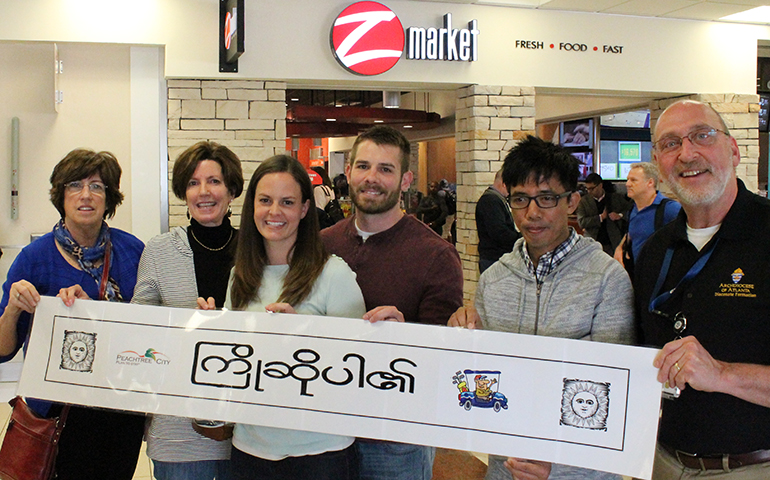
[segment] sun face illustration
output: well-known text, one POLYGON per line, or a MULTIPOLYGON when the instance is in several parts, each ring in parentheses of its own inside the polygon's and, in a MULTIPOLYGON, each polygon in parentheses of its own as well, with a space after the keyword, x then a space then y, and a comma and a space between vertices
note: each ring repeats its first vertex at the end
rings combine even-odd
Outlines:
POLYGON ((69 331, 65 331, 62 351, 60 368, 62 369, 80 372, 92 372, 95 350, 96 333, 69 331))
POLYGON ((573 379, 564 379, 564 385, 562 397, 561 416, 560 424, 583 428, 599 430, 600 429, 606 430, 606 426, 609 404, 609 383, 604 383, 573 379))

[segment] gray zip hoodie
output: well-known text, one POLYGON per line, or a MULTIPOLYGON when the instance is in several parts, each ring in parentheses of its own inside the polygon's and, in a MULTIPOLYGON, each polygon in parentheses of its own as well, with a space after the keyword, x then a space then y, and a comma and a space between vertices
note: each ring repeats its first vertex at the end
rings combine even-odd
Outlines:
MULTIPOLYGON (((580 236, 578 242, 559 265, 538 283, 533 274, 528 271, 520 252, 524 239, 518 239, 512 252, 505 255, 481 275, 476 293, 475 306, 481 318, 484 329, 497 331, 624 344, 632 344, 634 340, 633 294, 630 279, 621 265, 603 251, 599 242, 580 236)), ((621 479, 619 475, 555 464, 548 479, 587 479, 598 480, 621 479)), ((504 457, 490 456, 486 480, 510 480, 510 474, 503 466, 504 457)))

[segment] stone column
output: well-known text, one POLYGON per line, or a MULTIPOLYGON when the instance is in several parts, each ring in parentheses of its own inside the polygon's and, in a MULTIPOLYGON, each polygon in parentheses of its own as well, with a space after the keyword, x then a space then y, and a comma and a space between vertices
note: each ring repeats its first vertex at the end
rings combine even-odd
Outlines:
POLYGON ((519 140, 530 134, 535 135, 535 93, 533 87, 519 87, 471 85, 457 90, 456 125, 456 157, 458 202, 457 207, 457 248, 463 264, 464 284, 464 300, 466 304, 471 302, 475 293, 478 280, 478 239, 475 222, 475 205, 484 190, 493 183, 495 174, 502 166, 505 155, 519 140))
MULTIPOLYGON (((285 153, 286 124, 285 83, 247 80, 172 80, 168 81, 168 122, 169 182, 175 160, 180 153, 198 141, 207 140, 214 141, 230 148, 241 159, 246 185, 261 161, 274 155, 285 153)), ((169 226, 188 225, 186 204, 174 196, 169 183, 169 226)), ((231 219, 234 226, 240 225, 242 197, 232 203, 233 215, 231 219)))
POLYGON ((654 125, 666 107, 682 99, 691 99, 710 104, 722 117, 731 133, 736 140, 740 150, 741 162, 736 168, 737 176, 743 180, 748 190, 758 192, 759 136, 758 126, 759 96, 752 94, 747 95, 731 94, 697 94, 688 96, 662 99, 651 102, 650 106, 651 118, 651 128, 654 132, 654 125))

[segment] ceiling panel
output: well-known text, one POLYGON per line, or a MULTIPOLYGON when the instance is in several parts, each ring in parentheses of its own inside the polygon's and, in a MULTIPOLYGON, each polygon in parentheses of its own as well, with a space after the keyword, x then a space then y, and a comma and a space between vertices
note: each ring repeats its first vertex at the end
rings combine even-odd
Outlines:
POLYGON ((497 4, 510 3, 510 7, 525 8, 532 8, 532 5, 543 1, 547 2, 537 8, 545 10, 555 10, 604 13, 643 16, 677 18, 712 21, 717 20, 725 16, 768 4, 770 0, 549 0, 412 0, 416 1, 433 1, 469 4, 497 4))
POLYGON ((701 2, 693 0, 670 0, 665 2, 661 2, 645 0, 631 0, 617 6, 606 9, 602 13, 657 17, 683 8, 693 6, 701 2))
POLYGON ((753 7, 747 7, 743 5, 739 5, 731 4, 706 2, 671 12, 661 16, 672 18, 692 19, 697 20, 715 20, 725 16, 741 12, 753 7))

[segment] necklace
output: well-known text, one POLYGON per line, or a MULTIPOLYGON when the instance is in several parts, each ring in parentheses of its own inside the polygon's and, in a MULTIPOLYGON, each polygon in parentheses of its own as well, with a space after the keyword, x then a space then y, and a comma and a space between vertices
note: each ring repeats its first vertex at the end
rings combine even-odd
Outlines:
POLYGON ((222 247, 216 248, 211 248, 202 243, 194 234, 194 230, 190 227, 190 232, 193 238, 199 245, 208 250, 214 252, 220 251, 227 247, 232 239, 234 230, 232 228, 228 239, 222 247))

